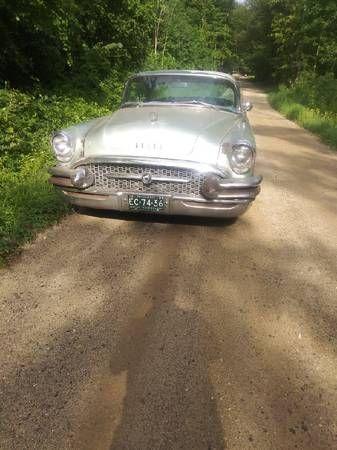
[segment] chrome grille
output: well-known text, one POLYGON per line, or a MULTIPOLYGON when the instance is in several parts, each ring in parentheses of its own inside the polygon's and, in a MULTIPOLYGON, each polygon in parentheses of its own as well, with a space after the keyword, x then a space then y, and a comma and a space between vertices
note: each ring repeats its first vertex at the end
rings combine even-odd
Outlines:
POLYGON ((94 174, 95 180, 93 188, 96 192, 112 193, 119 192, 147 193, 168 195, 177 194, 196 197, 200 195, 200 188, 204 179, 204 175, 194 170, 174 167, 152 166, 129 164, 97 163, 91 163, 81 167, 86 167, 94 174), (152 182, 148 185, 143 183, 142 178, 146 174, 150 174, 152 178, 152 182))

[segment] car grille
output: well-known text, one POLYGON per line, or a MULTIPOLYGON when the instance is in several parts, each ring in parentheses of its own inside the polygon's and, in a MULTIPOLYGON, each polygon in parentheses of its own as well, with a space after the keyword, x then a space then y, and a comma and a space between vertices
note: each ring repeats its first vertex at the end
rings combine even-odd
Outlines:
POLYGON ((129 164, 99 163, 91 163, 85 165, 94 175, 94 187, 95 192, 110 193, 123 192, 142 193, 161 194, 165 195, 180 194, 188 196, 196 197, 200 195, 200 189, 204 179, 204 175, 194 170, 174 167, 152 166, 129 164), (152 179, 151 184, 145 184, 142 179, 143 175, 150 175, 152 179))

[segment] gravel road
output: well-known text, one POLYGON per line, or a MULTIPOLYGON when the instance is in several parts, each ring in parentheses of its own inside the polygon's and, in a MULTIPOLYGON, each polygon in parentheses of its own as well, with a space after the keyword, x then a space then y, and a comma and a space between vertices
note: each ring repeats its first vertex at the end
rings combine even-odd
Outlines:
POLYGON ((116 214, 72 215, 40 235, 35 242, 27 246, 21 256, 0 272, 0 449, 156 450, 161 449, 211 450, 220 449, 336 449, 337 430, 337 156, 314 137, 270 108, 264 93, 248 86, 244 93, 256 106, 249 115, 256 134, 259 153, 257 172, 265 175, 262 192, 249 212, 235 222, 224 223, 204 220, 131 217, 116 214))

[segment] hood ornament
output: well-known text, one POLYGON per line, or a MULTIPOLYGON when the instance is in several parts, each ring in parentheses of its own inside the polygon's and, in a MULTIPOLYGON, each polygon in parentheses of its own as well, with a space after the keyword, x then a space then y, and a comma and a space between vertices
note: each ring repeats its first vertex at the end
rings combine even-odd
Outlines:
POLYGON ((150 116, 150 120, 152 124, 155 124, 158 120, 158 113, 156 112, 151 112, 149 116, 150 116))

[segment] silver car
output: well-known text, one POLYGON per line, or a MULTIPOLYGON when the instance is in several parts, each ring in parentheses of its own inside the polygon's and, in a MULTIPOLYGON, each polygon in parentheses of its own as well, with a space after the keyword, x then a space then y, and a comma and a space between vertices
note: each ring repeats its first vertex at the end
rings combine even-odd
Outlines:
POLYGON ((244 213, 260 191, 261 176, 254 175, 255 156, 256 152, 255 142, 246 112, 251 109, 251 104, 242 102, 238 85, 232 77, 224 73, 200 71, 157 71, 140 73, 131 77, 126 84, 120 108, 110 115, 59 131, 52 137, 52 145, 59 164, 49 170, 52 175, 50 182, 61 189, 72 204, 93 208, 138 212, 216 217, 235 217, 244 213))

